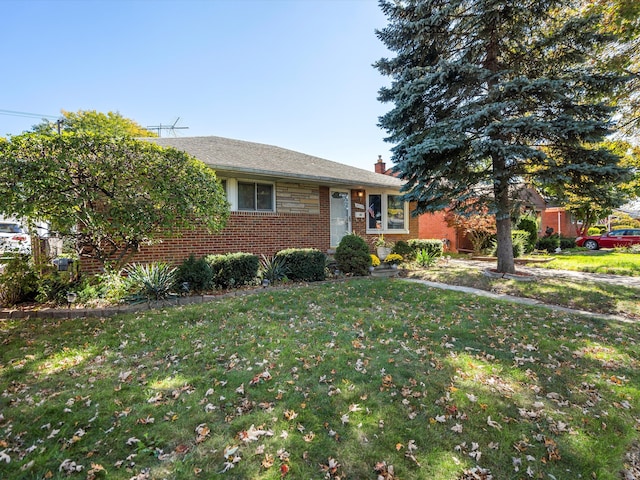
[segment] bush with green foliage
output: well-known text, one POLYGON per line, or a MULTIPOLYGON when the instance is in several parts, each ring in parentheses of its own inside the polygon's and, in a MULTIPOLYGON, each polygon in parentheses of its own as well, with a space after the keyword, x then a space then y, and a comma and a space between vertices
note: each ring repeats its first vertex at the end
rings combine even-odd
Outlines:
POLYGON ((268 280, 272 285, 287 278, 289 270, 287 266, 285 258, 276 256, 268 257, 262 254, 258 276, 263 280, 268 280))
POLYGON ((416 252, 407 242, 403 240, 398 240, 394 245, 391 253, 400 254, 404 259, 408 260, 412 260, 416 257, 416 252))
POLYGON ((444 245, 441 239, 410 239, 408 242, 408 246, 416 253, 423 250, 427 251, 429 255, 436 255, 436 257, 442 256, 444 249, 444 245))
POLYGON ((549 253, 555 253, 556 249, 560 247, 560 237, 555 234, 553 235, 539 238, 536 247, 539 250, 545 251, 545 250, 549 253))
POLYGON ((213 285, 218 288, 226 288, 244 285, 253 283, 257 277, 260 263, 259 259, 256 255, 248 253, 239 252, 237 253, 208 255, 204 258, 209 264, 212 270, 213 278, 213 285))
POLYGON ((210 265, 205 258, 198 258, 192 253, 188 258, 183 261, 178 268, 176 274, 176 285, 179 290, 183 290, 182 285, 187 286, 189 291, 198 292, 209 290, 213 287, 213 273, 210 265))
POLYGON ((56 267, 50 266, 41 268, 38 277, 38 282, 36 301, 41 302, 65 303, 67 300, 67 293, 76 290, 78 284, 77 277, 73 276, 72 272, 66 271, 58 271, 56 267))
POLYGON ((597 227, 590 227, 587 231, 587 235, 590 236, 598 236, 602 234, 603 233, 601 229, 597 227))
POLYGON ((0 274, 0 306, 5 307, 9 307, 21 302, 33 299, 37 290, 37 276, 34 271, 33 266, 28 255, 16 254, 5 260, 4 268, 0 274))
POLYGON ((365 240, 356 234, 348 234, 343 237, 336 249, 335 258, 339 269, 344 273, 363 276, 368 274, 368 268, 371 264, 371 260, 369 247, 365 240))
POLYGON ((576 237, 566 237, 560 236, 559 239, 559 245, 562 250, 570 249, 576 247, 575 238, 576 237))
MULTIPOLYGON (((529 238, 529 232, 524 230, 512 230, 512 249, 514 258, 520 257, 525 253, 526 249, 526 244, 529 238)), ((490 254, 496 257, 497 253, 497 240, 493 238, 492 244, 490 250, 490 254)))
POLYGON ((131 299, 135 299, 144 298, 148 301, 155 300, 161 300, 167 298, 175 285, 176 273, 177 269, 164 262, 156 262, 148 264, 133 264, 128 266, 124 269, 127 279, 127 284, 132 295, 131 299))
POLYGON ((280 250, 276 255, 276 258, 282 258, 288 270, 287 277, 293 281, 321 281, 325 279, 325 275, 326 255, 317 249, 308 248, 304 249, 298 248, 280 250))
POLYGON ((520 218, 517 225, 518 230, 529 232, 526 238, 525 247, 525 253, 530 253, 535 249, 538 238, 538 225, 535 219, 529 216, 525 216, 520 218))

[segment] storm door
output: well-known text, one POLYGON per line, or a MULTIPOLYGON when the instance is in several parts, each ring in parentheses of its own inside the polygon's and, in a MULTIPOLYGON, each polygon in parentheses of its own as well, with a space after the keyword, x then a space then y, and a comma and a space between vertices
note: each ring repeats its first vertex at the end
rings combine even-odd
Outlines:
POLYGON ((349 191, 330 190, 330 215, 331 247, 336 247, 344 236, 351 232, 351 216, 350 195, 349 191))

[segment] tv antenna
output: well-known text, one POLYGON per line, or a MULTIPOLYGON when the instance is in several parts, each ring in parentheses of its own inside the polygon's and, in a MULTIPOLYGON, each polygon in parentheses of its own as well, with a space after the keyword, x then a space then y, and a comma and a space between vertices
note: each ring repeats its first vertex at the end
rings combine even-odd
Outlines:
POLYGON ((177 136, 176 130, 188 129, 190 127, 182 126, 176 126, 181 117, 178 117, 172 125, 164 125, 160 123, 158 126, 147 126, 146 128, 150 130, 157 130, 158 137, 162 137, 162 131, 165 130, 171 132, 174 137, 178 137, 177 136))

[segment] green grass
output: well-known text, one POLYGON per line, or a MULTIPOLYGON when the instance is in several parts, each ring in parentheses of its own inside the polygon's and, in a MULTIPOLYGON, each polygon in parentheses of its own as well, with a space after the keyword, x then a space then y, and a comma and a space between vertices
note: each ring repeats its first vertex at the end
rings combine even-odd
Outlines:
MULTIPOLYGON (((615 285, 593 279, 586 281, 569 280, 560 278, 539 276, 536 282, 522 282, 513 280, 493 279, 484 276, 481 270, 472 266, 458 263, 434 268, 409 270, 407 276, 432 281, 475 288, 509 295, 536 299, 548 304, 557 305, 569 308, 605 314, 623 315, 633 318, 640 318, 640 289, 636 287, 615 285)), ((543 265, 549 266, 555 262, 543 265)), ((492 265, 487 262, 487 268, 492 265)))
POLYGON ((535 265, 544 268, 559 269, 597 273, 631 276, 640 276, 640 254, 624 253, 613 250, 599 250, 595 251, 573 250, 558 255, 554 255, 555 259, 548 263, 535 265))
POLYGON ((128 479, 148 471, 149 478, 317 479, 330 478, 368 479, 395 472, 386 478, 450 480, 473 478, 464 474, 479 465, 498 479, 534 478, 620 478, 625 451, 640 439, 640 355, 637 348, 640 332, 637 324, 606 322, 545 310, 501 303, 453 292, 446 292, 400 281, 362 279, 353 281, 271 291, 201 305, 106 319, 5 321, 0 324, 0 478, 95 478, 128 479), (66 468, 84 467, 68 476, 60 469, 66 459, 66 468))

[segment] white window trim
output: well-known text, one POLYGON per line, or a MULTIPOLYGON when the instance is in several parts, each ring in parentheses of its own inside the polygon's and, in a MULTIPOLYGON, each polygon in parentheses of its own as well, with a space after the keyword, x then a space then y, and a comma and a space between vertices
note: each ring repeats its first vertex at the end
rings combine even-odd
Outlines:
POLYGON ((227 188, 227 199, 230 205, 230 211, 241 212, 253 212, 276 213, 276 183, 274 182, 261 180, 253 178, 222 178, 226 180, 227 188), (272 201, 273 209, 269 210, 263 210, 255 209, 253 210, 239 209, 238 204, 238 182, 243 183, 249 183, 271 185, 272 187, 272 201))
POLYGON ((368 227, 368 218, 367 221, 366 233, 375 235, 378 234, 409 234, 409 203, 405 201, 403 205, 405 224, 405 229, 390 229, 386 228, 388 221, 386 213, 388 209, 388 195, 399 196, 402 194, 396 191, 366 191, 366 206, 370 206, 370 201, 369 199, 370 195, 381 195, 381 207, 383 215, 382 220, 383 229, 373 229, 368 227))

